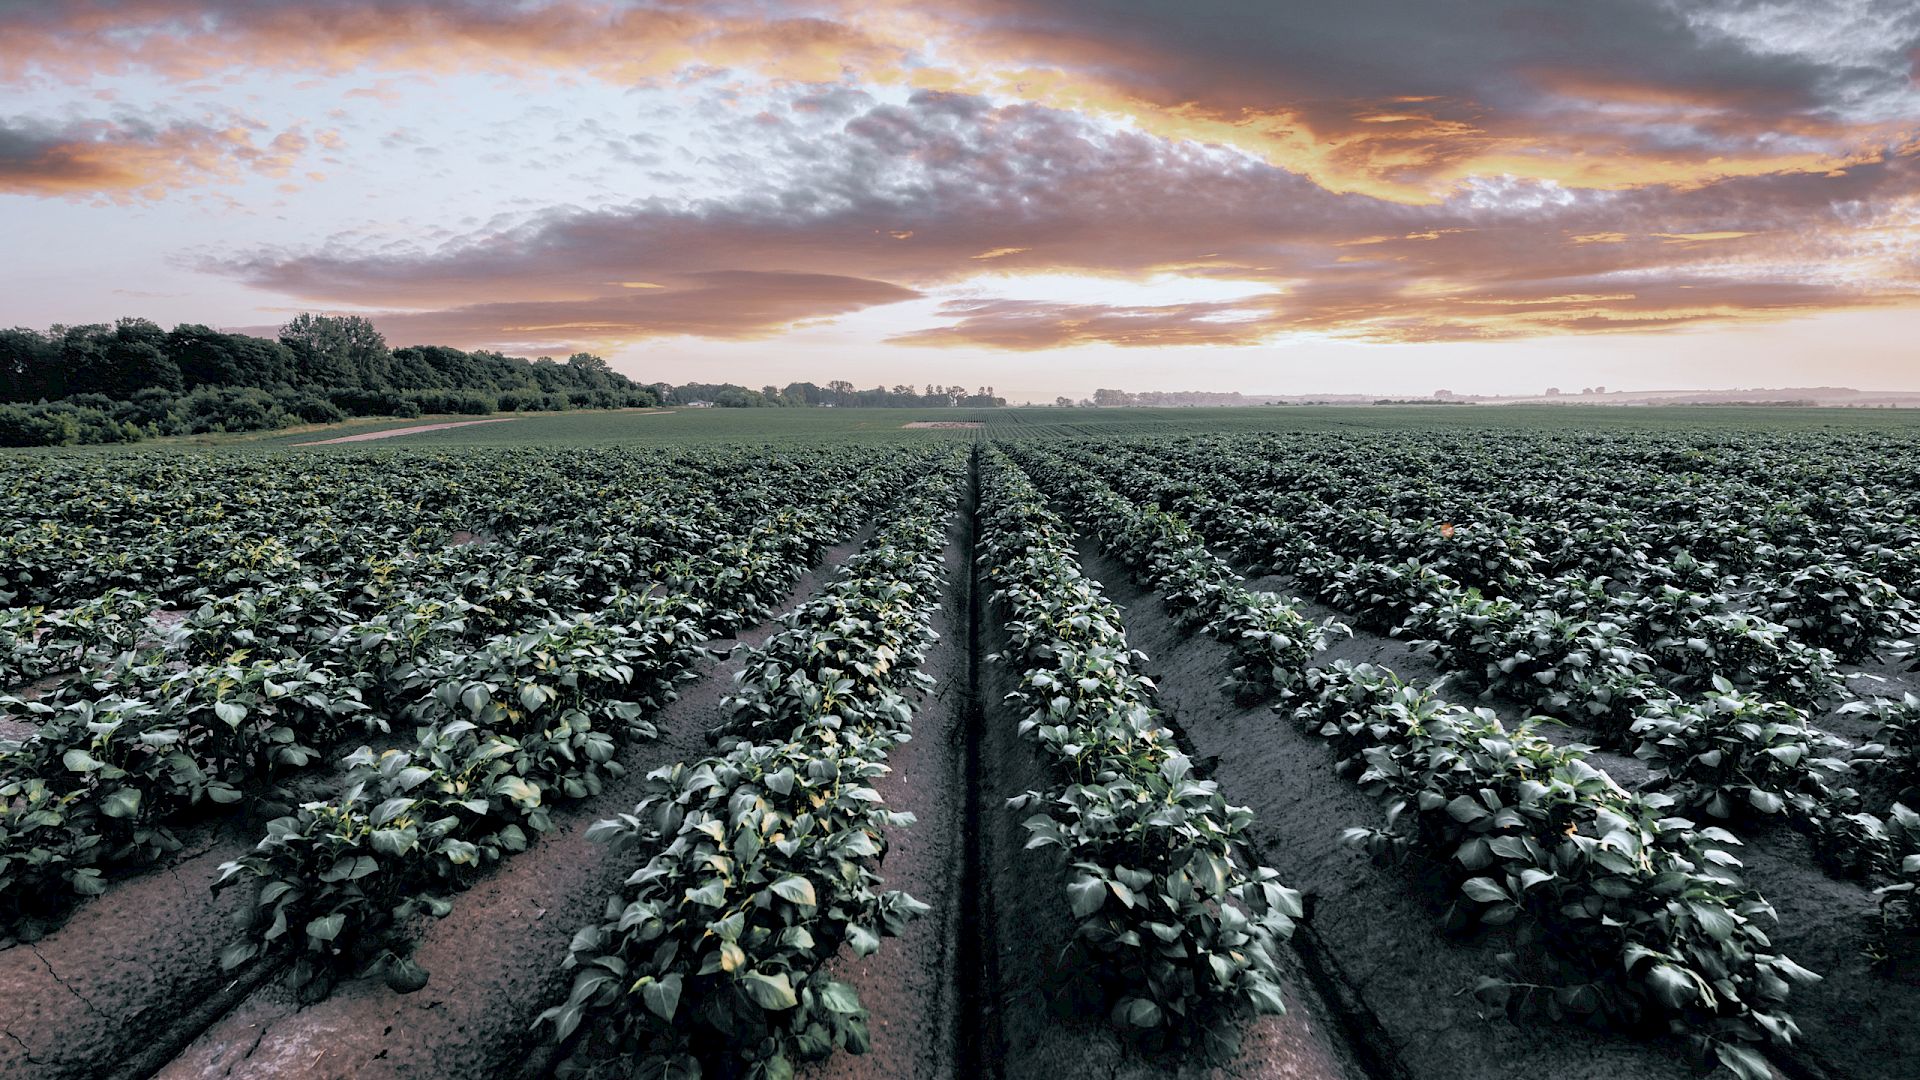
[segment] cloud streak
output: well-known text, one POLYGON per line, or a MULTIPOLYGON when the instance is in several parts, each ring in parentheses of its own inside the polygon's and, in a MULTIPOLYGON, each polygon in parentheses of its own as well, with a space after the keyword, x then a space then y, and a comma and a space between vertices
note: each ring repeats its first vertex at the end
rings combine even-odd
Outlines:
POLYGON ((290 129, 262 144, 249 127, 238 123, 223 127, 184 122, 156 125, 140 121, 94 120, 52 124, 24 119, 0 120, 0 193, 123 202, 159 199, 173 190, 212 181, 231 182, 249 171, 269 176, 283 176, 308 148, 308 139, 297 129, 290 129))

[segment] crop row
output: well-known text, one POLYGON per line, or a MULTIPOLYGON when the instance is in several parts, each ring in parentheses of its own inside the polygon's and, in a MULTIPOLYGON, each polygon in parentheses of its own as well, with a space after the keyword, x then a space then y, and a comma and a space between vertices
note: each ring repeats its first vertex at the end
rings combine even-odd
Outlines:
POLYGON ((402 989, 418 986, 425 977, 405 956, 404 921, 422 911, 443 915, 451 908, 447 895, 549 828, 548 806, 596 794, 606 778, 622 774, 616 756, 622 743, 654 735, 649 716, 668 701, 702 653, 701 642, 730 631, 791 585, 827 544, 845 535, 899 483, 897 470, 824 492, 802 508, 779 510, 757 524, 735 549, 714 552, 712 592, 704 600, 671 592, 618 595, 603 612, 549 623, 506 638, 441 679, 415 709, 415 744, 378 753, 366 746, 349 757, 342 793, 274 820, 255 851, 224 866, 220 886, 246 884, 254 898, 248 931, 221 955, 230 969, 286 942, 296 955, 295 984, 373 963, 385 966, 390 982, 402 989))
MULTIPOLYGON (((1716 1060, 1752 1080, 1771 1075, 1757 1045, 1790 1042, 1796 1028, 1783 1007, 1791 984, 1817 978, 1773 949, 1762 926, 1772 909, 1738 879, 1733 835, 1667 814, 1675 800, 1663 794, 1630 794, 1584 760, 1579 747, 1555 747, 1524 725, 1509 731, 1490 710, 1459 707, 1371 667, 1310 668, 1308 655, 1273 682, 1281 711, 1334 744, 1339 770, 1387 805, 1385 827, 1349 829, 1348 839, 1384 861, 1415 855, 1443 868, 1452 885, 1452 928, 1518 923, 1525 964, 1482 981, 1482 996, 1518 1009, 1537 1005, 1553 1016, 1594 1017, 1627 1029, 1666 1029, 1684 1037, 1700 1059, 1716 1060)), ((1194 611, 1196 594, 1247 607, 1255 599, 1177 516, 1123 499, 1091 474, 1034 449, 1026 454, 1112 553, 1142 572, 1174 613, 1194 611)), ((1231 625, 1214 618, 1216 636, 1231 625)))
MULTIPOLYGON (((1869 715, 1879 727, 1874 743, 1855 749, 1812 726, 1807 708, 1850 697, 1831 651, 1798 642, 1787 627, 1730 607, 1726 594, 1693 592, 1687 575, 1707 573, 1683 551, 1666 568, 1679 576, 1639 595, 1602 581, 1563 576, 1526 603, 1509 597, 1488 598, 1417 557, 1391 563, 1332 554, 1294 523, 1252 513, 1193 487, 1161 488, 1159 494, 1192 515, 1202 531, 1257 566, 1291 571, 1301 584, 1378 628, 1422 640, 1472 689, 1501 693, 1550 716, 1580 724, 1608 744, 1634 751, 1657 771, 1654 785, 1673 793, 1683 809, 1733 823, 1780 814, 1811 834, 1821 864, 1846 873, 1878 875, 1895 925, 1909 925, 1920 868, 1908 794, 1920 777, 1910 745, 1920 709, 1895 699, 1848 700, 1842 710, 1869 715)), ((1876 610, 1893 622, 1864 619, 1852 623, 1877 647, 1910 626, 1905 602, 1882 581, 1871 588, 1893 599, 1876 610)))
POLYGON ((1116 608, 1077 566, 1068 529, 1018 467, 997 451, 987 451, 983 461, 980 559, 1006 617, 1007 647, 1002 657, 1019 680, 1009 699, 1024 711, 1019 733, 1045 755, 1054 785, 1013 799, 1014 808, 1028 810, 1029 848, 1057 848, 1063 857, 1066 899, 1076 922, 1075 936, 1113 997, 1112 1018, 1120 1027, 1183 1033, 1205 1023, 1223 1007, 1238 1005, 1269 1013, 1283 1011, 1275 953, 1301 914, 1300 899, 1270 868, 1247 864, 1240 849, 1254 815, 1227 803, 1214 782, 1197 777, 1152 706, 1152 684, 1134 668, 1139 656, 1128 647, 1116 608))
MULTIPOLYGON (((144 601, 115 593, 113 615, 82 626, 121 649, 110 663, 89 668, 40 701, 13 703, 10 711, 40 723, 33 737, 0 752, 0 791, 11 797, 0 833, 0 892, 13 916, 57 909, 60 897, 101 892, 104 869, 157 856, 178 846, 171 827, 203 807, 240 802, 245 791, 322 760, 327 748, 358 733, 389 731, 402 717, 418 723, 447 723, 446 686, 469 686, 543 653, 571 650, 617 667, 651 656, 662 633, 675 642, 692 634, 691 617, 720 633, 749 615, 814 537, 802 530, 783 548, 778 513, 758 531, 704 530, 665 567, 640 566, 607 597, 582 595, 564 564, 539 577, 515 572, 461 575, 409 587, 387 573, 379 591, 312 581, 284 589, 254 588, 203 603, 156 648, 147 648, 135 614, 144 601), (676 606, 623 594, 665 573, 699 583, 676 606), (585 607, 613 604, 609 618, 556 613, 541 593, 585 607)), ((660 515, 622 522, 638 536, 659 528, 660 515)))
POLYGON ((388 575, 425 554, 452 560, 442 572, 455 575, 497 562, 567 563, 589 584, 600 560, 653 562, 657 547, 678 548, 759 501, 759 516, 796 489, 850 479, 862 469, 899 458, 902 450, 839 449, 759 449, 535 451, 227 455, 217 459, 153 453, 0 460, 0 487, 13 491, 0 505, 0 602, 62 610, 122 588, 154 596, 158 606, 181 608, 252 585, 284 587, 307 581, 355 581, 379 591, 388 575), (679 520, 645 532, 622 527, 665 512, 679 520))
POLYGON ((605 920, 575 934, 565 965, 576 973, 569 995, 541 1016, 570 1051, 563 1075, 588 1075, 603 1067, 661 1076, 731 1075, 778 1080, 792 1075, 794 1063, 867 1048, 866 1014, 855 989, 822 970, 843 945, 866 956, 926 907, 900 891, 885 891, 878 871, 887 829, 911 823, 913 815, 888 811, 872 785, 891 749, 911 735, 912 694, 930 689, 932 680, 918 670, 935 636, 931 623, 940 602, 942 552, 956 492, 956 472, 951 463, 917 480, 883 526, 822 593, 783 618, 783 628, 748 657, 715 757, 672 765, 648 775, 644 796, 631 812, 597 824, 590 834, 636 867, 607 902, 605 920))

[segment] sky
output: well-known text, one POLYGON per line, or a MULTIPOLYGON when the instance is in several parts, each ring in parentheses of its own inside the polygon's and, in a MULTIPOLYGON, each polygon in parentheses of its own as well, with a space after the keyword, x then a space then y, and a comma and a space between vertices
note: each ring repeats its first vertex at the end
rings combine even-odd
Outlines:
POLYGON ((394 344, 436 343, 540 356, 592 350, 641 381, 985 385, 1017 401, 1089 396, 1095 387, 1271 393, 1537 393, 1548 386, 1650 389, 1832 385, 1920 391, 1920 5, 1908 0, 1179 0, 860 0, 509 0, 0 0, 0 325, 43 327, 135 316, 268 333, 300 310, 368 314, 394 344))

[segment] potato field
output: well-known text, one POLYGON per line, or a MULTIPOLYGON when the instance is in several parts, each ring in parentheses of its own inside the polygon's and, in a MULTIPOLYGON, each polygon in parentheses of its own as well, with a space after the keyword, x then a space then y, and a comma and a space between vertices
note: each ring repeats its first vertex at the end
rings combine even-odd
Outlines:
POLYGON ((23 452, 0 461, 0 1078, 38 1078, 1119 1078, 1908 1080, 1920 1074, 1920 684, 1920 430, 1894 425, 1723 423, 1061 423, 1030 409, 936 429, 675 437, 542 445, 500 423, 458 442, 23 452))

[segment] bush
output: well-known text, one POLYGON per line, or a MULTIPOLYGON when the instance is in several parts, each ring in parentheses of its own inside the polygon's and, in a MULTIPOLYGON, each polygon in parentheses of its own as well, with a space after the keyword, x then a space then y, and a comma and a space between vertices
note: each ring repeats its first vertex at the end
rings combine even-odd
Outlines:
POLYGON ((506 391, 499 396, 498 408, 504 412, 564 411, 572 407, 567 395, 556 393, 543 393, 538 390, 523 390, 506 391))
POLYGON ((274 396, 262 390, 202 387, 180 400, 179 409, 191 433, 271 430, 292 425, 296 418, 274 396))
POLYGON ((295 416, 308 423, 335 423, 345 420, 347 416, 346 412, 330 401, 314 395, 304 395, 289 402, 285 408, 295 416))
POLYGON ((417 407, 419 413, 436 414, 485 415, 495 412, 497 399, 494 394, 474 391, 445 389, 407 390, 403 396, 417 407))

